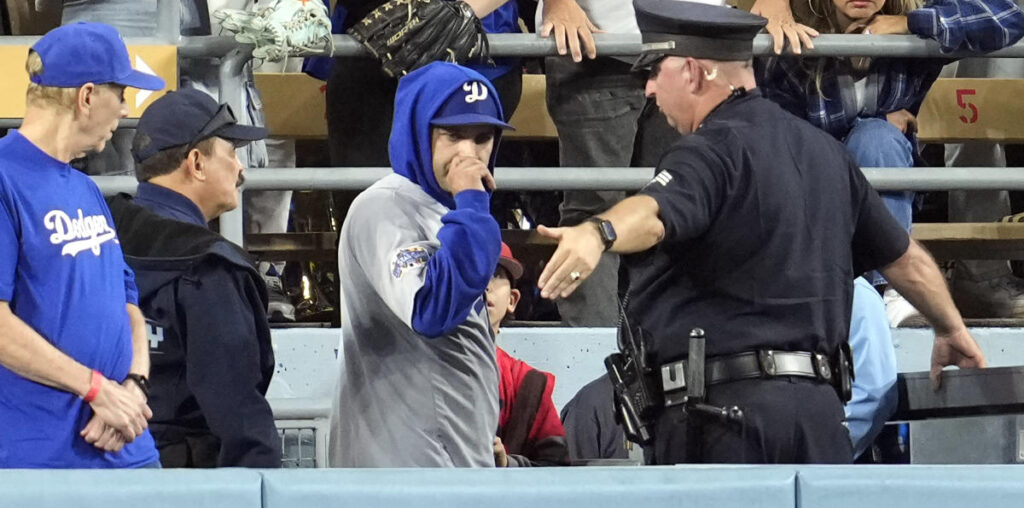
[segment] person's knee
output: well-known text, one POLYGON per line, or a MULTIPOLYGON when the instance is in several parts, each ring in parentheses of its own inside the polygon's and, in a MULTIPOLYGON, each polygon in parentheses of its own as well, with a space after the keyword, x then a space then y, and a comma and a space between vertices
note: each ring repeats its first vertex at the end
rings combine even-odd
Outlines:
POLYGON ((893 124, 882 118, 870 118, 859 120, 848 136, 845 143, 860 167, 909 167, 913 165, 913 147, 906 135, 893 124))

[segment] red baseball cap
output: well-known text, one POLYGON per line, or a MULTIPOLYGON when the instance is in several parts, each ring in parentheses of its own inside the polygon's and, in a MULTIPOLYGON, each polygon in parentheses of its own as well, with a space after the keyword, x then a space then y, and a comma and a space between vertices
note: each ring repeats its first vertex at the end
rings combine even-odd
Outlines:
POLYGON ((502 242, 501 254, 498 262, 500 267, 506 268, 514 281, 519 279, 523 274, 524 268, 522 264, 514 257, 510 248, 506 243, 502 242))

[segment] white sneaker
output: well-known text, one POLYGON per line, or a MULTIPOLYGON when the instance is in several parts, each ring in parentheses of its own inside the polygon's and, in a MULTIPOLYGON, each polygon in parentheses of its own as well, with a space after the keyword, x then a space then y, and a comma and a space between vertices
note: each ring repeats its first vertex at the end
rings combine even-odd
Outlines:
POLYGON ((887 318, 892 328, 905 327, 929 327, 930 325, 921 313, 908 301, 892 288, 887 288, 883 294, 883 300, 885 304, 887 318))

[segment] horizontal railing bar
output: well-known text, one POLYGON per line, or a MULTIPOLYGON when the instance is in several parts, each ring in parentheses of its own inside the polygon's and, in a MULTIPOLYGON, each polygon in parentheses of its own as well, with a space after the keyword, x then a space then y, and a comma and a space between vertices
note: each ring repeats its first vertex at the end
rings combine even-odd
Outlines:
MULTIPOLYGON (((993 52, 982 54, 970 52, 943 53, 936 41, 911 35, 870 35, 824 34, 814 39, 814 49, 805 50, 802 56, 840 56, 958 58, 967 57, 1017 58, 1024 57, 1024 41, 993 52)), ((558 51, 552 38, 542 38, 535 34, 490 34, 488 38, 491 56, 556 56, 558 51)), ((179 57, 186 58, 219 57, 242 45, 228 35, 181 37, 178 47, 179 57)), ((636 34, 595 34, 599 54, 605 56, 636 56, 641 47, 640 35, 636 34)), ((334 49, 332 54, 329 49, 303 53, 303 56, 325 55, 344 56, 371 56, 365 48, 348 35, 333 35, 334 49)), ((755 55, 766 55, 772 53, 772 39, 770 35, 760 34, 754 40, 754 51, 755 55)), ((30 46, 38 40, 39 36, 2 36, 0 40, 0 46, 23 45, 30 46)), ((125 39, 129 45, 165 45, 167 41, 154 37, 132 38, 125 39)))
MULTIPOLYGON (((975 56, 1003 58, 1024 57, 1024 42, 990 53, 982 54, 969 52, 943 53, 937 42, 911 35, 861 35, 825 34, 814 39, 814 49, 804 51, 803 56, 825 56, 916 57, 953 58, 975 56)), ((554 56, 558 53, 553 39, 540 37, 535 34, 492 34, 488 36, 490 52, 493 56, 554 56)), ((178 54, 183 57, 218 56, 225 54, 237 45, 232 38, 224 36, 183 37, 178 54)), ((640 35, 636 34, 595 34, 598 54, 606 56, 636 56, 641 47, 640 35)), ((369 52, 351 37, 346 35, 333 35, 334 56, 370 56, 369 52)), ((762 34, 756 37, 754 43, 754 54, 767 55, 772 53, 772 39, 770 35, 762 34)), ((327 55, 328 51, 303 53, 304 56, 327 55)))
MULTIPOLYGON (((13 129, 21 126, 23 118, 0 118, 0 129, 13 129)), ((126 118, 119 121, 118 126, 119 129, 124 128, 135 128, 138 123, 138 118, 126 118)))
MULTIPOLYGON (((875 188, 881 190, 941 191, 946 190, 1024 190, 1024 168, 864 168, 864 173, 875 188)), ((653 168, 499 168, 495 171, 498 190, 531 191, 554 190, 637 190, 650 181, 653 175, 653 168)), ((244 190, 363 190, 393 170, 389 168, 263 168, 246 170, 244 190)), ((93 177, 104 193, 108 195, 120 192, 134 193, 136 179, 126 176, 99 176, 93 177)))

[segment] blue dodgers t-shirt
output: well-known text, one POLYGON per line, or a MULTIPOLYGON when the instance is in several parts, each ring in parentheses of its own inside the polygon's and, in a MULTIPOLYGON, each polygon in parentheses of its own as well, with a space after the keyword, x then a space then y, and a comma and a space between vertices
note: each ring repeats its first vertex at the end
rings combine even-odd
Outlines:
MULTIPOLYGON (((9 302, 14 313, 57 348, 84 365, 102 372, 108 379, 123 380, 128 373, 132 357, 131 330, 125 306, 138 300, 133 274, 125 263, 111 217, 101 192, 88 177, 46 154, 15 130, 0 140, 0 300, 9 302)), ((31 381, 0 366, 0 468, 98 468, 135 467, 158 461, 158 453, 148 431, 117 453, 105 453, 84 441, 80 434, 93 412, 77 395, 31 381)))

